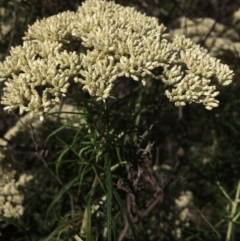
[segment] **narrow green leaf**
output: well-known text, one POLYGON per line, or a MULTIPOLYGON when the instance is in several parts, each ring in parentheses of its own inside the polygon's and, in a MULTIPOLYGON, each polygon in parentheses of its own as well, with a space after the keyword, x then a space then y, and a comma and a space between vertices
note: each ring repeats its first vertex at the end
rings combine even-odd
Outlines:
POLYGON ((46 213, 46 221, 48 218, 48 216, 50 212, 54 206, 56 204, 57 204, 64 194, 77 182, 78 178, 79 177, 75 177, 75 178, 64 186, 53 200, 49 206, 46 213))
POLYGON ((216 229, 207 219, 201 211, 195 206, 194 206, 196 210, 202 218, 208 225, 211 229, 216 235, 219 240, 221 240, 221 235, 216 229))
POLYGON ((120 199, 118 192, 114 189, 116 188, 111 189, 113 190, 113 194, 117 201, 121 209, 121 210, 125 215, 127 219, 131 232, 133 236, 134 240, 135 241, 137 240, 134 229, 132 221, 128 213, 128 212, 125 207, 123 203, 122 202, 121 197, 120 199))

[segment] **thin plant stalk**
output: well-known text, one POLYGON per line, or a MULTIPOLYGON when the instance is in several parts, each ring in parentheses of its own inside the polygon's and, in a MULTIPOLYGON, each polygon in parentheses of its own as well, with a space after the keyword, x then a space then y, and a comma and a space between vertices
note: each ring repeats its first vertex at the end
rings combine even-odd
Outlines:
POLYGON ((240 201, 240 181, 239 179, 236 192, 235 197, 235 198, 231 203, 231 210, 230 219, 228 224, 228 228, 226 237, 226 241, 230 241, 233 236, 233 231, 235 218, 234 217, 236 214, 237 208, 240 201))

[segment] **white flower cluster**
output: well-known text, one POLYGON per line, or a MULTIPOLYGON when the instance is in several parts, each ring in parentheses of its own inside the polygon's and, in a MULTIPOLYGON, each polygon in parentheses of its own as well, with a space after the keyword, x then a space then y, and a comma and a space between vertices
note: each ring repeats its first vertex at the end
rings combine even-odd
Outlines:
POLYGON ((140 80, 144 84, 147 76, 154 76, 151 72, 154 68, 161 66, 174 59, 175 51, 170 43, 166 40, 165 27, 158 24, 157 18, 151 18, 139 13, 132 8, 127 7, 123 7, 112 2, 99 1, 93 0, 87 0, 77 12, 77 25, 73 26, 73 35, 77 38, 80 36, 83 46, 92 50, 83 56, 83 68, 80 72, 82 78, 76 78, 76 80, 84 84, 83 89, 88 90, 91 95, 96 95, 98 101, 108 97, 113 86, 118 77, 125 76, 130 77, 136 81, 140 80))
POLYGON ((12 48, 10 55, 0 66, 0 80, 5 81, 5 86, 1 104, 6 105, 5 110, 12 110, 20 107, 20 113, 27 110, 33 114, 39 114, 42 120, 45 112, 54 106, 67 93, 71 78, 78 83, 83 83, 83 90, 87 90, 91 96, 96 96, 97 100, 104 100, 110 96, 112 88, 120 76, 129 77, 144 84, 149 78, 162 79, 167 87, 166 96, 177 105, 183 105, 194 102, 203 104, 209 109, 218 105, 214 97, 219 93, 215 91, 215 87, 209 84, 213 80, 225 85, 231 82, 233 74, 226 65, 222 65, 219 61, 209 56, 206 51, 194 44, 183 36, 177 37, 171 42, 165 32, 165 27, 158 24, 157 18, 146 16, 129 7, 123 7, 115 3, 102 0, 86 0, 76 13, 66 12, 38 21, 30 27, 26 33, 23 46, 12 48), (162 73, 154 74, 156 68, 162 68, 162 73))
POLYGON ((240 7, 238 10, 234 12, 233 17, 235 23, 238 22, 239 24, 240 20, 240 7))
POLYGON ((33 179, 33 176, 25 173, 20 174, 17 179, 17 172, 12 166, 6 154, 5 149, 7 150, 8 146, 8 142, 5 140, 10 140, 16 134, 19 129, 19 121, 13 128, 12 128, 4 135, 4 139, 0 139, 0 144, 4 150, 1 150, 0 155, 0 216, 11 218, 16 218, 20 217, 23 213, 24 209, 23 204, 24 199, 24 195, 21 189, 27 185, 29 181, 33 179))
POLYGON ((16 218, 20 217, 23 213, 24 209, 23 204, 24 195, 22 193, 19 189, 19 187, 23 187, 32 179, 32 175, 23 174, 21 174, 17 181, 15 177, 16 171, 10 171, 6 169, 3 168, 0 163, 0 215, 5 217, 12 218, 16 218))
MULTIPOLYGON (((162 240, 165 236, 165 234, 170 233, 174 236, 175 240, 182 240, 183 236, 183 230, 185 227, 189 227, 191 221, 194 221, 193 218, 192 208, 194 203, 193 202, 194 197, 192 192, 187 190, 188 191, 181 191, 177 197, 175 197, 174 204, 170 205, 169 208, 170 208, 169 212, 164 211, 163 214, 167 219, 169 221, 164 221, 159 224, 160 228, 164 231, 164 235, 162 236, 162 240)), ((169 167, 165 166, 164 165, 164 170, 169 170, 169 167)))
POLYGON ((0 77, 6 80, 2 100, 2 104, 6 105, 5 110, 12 110, 19 107, 20 111, 20 114, 26 111, 35 114, 39 114, 41 119, 43 117, 43 113, 48 111, 57 103, 59 103, 61 97, 66 95, 69 85, 68 79, 75 73, 76 75, 76 66, 78 66, 79 56, 73 52, 70 55, 66 50, 61 51, 62 44, 56 41, 45 41, 40 44, 34 41, 25 41, 23 45, 11 49, 10 54, 2 65, 0 65, 0 77))
MULTIPOLYGON (((26 127, 31 123, 32 128, 36 131, 36 137, 40 140, 39 133, 43 132, 43 127, 42 123, 36 115, 33 119, 29 113, 18 120, 14 126, 4 135, 4 139, 0 138, 0 145, 2 146, 3 150, 0 151, 0 216, 12 218, 16 218, 20 217, 23 213, 24 209, 23 203, 24 199, 24 194, 22 189, 25 189, 25 193, 28 193, 28 189, 27 184, 34 178, 36 183, 37 177, 35 174, 33 178, 33 176, 29 174, 23 173, 16 175, 19 171, 17 167, 12 164, 11 160, 18 160, 20 156, 20 158, 25 159, 31 155, 30 153, 27 153, 25 157, 22 153, 16 153, 12 152, 9 156, 9 143, 5 140, 14 141, 20 141, 22 146, 32 141, 22 134, 26 132, 26 127)), ((61 124, 65 124, 69 120, 73 121, 73 119, 77 118, 77 122, 72 125, 79 128, 82 123, 83 125, 83 120, 79 119, 80 114, 78 110, 74 107, 69 105, 64 104, 61 108, 58 104, 50 111, 51 115, 46 119, 49 121, 55 121, 60 117, 61 124), (60 110, 63 113, 59 113, 60 110), (58 115, 54 115, 55 112, 58 115)), ((33 158, 35 158, 35 154, 32 154, 33 158)))
POLYGON ((213 107, 217 107, 220 102, 214 98, 220 93, 216 89, 216 85, 211 85, 211 82, 217 81, 220 85, 228 85, 232 82, 233 72, 229 70, 228 66, 220 63, 220 61, 215 58, 210 56, 207 51, 199 46, 194 44, 188 39, 183 36, 177 37, 174 38, 173 42, 179 50, 180 65, 174 65, 174 67, 170 69, 166 68, 164 72, 166 76, 163 80, 167 85, 173 85, 172 91, 166 90, 167 97, 177 105, 185 105, 185 103, 193 103, 191 102, 199 103, 203 103, 207 109, 211 110, 213 107))
POLYGON ((189 225, 190 218, 191 216, 190 212, 190 208, 193 203, 193 195, 191 191, 183 191, 177 199, 175 199, 175 203, 176 213, 178 213, 178 217, 176 221, 175 222, 176 228, 172 231, 174 235, 177 239, 180 239, 182 236, 182 230, 180 226, 182 225, 187 226, 189 225))

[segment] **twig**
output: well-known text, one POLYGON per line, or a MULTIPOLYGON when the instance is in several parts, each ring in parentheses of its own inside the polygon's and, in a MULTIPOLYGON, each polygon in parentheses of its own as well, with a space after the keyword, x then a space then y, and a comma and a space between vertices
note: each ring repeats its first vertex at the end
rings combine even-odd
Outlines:
MULTIPOLYGON (((134 170, 129 170, 132 168, 128 167, 128 180, 131 180, 132 184, 133 191, 131 192, 127 190, 128 193, 126 198, 127 208, 129 214, 131 218, 133 223, 137 223, 140 218, 146 217, 163 198, 162 190, 157 183, 158 183, 152 171, 152 155, 151 153, 154 142, 152 143, 148 141, 148 143, 144 149, 140 148, 143 141, 147 139, 150 132, 153 126, 153 124, 140 136, 136 145, 138 149, 136 154, 141 154, 137 163, 137 169, 135 172, 137 171, 137 177, 134 178, 134 174, 134 170), (139 182, 143 175, 143 174, 147 174, 147 178, 143 177, 145 181, 148 181, 154 188, 158 194, 154 199, 148 206, 141 214, 136 208, 137 206, 135 201, 137 192, 142 188, 139 186, 139 182), (137 214, 134 218, 132 215, 133 212, 137 214), (136 212, 132 210, 136 209, 136 212), (153 183, 157 185, 152 185, 153 183), (150 179, 153 178, 154 180, 150 179)), ((119 236, 118 241, 122 241, 126 235, 128 231, 129 227, 129 223, 127 221, 124 217, 125 225, 119 236)), ((122 189, 124 188, 118 187, 122 189)))
MULTIPOLYGON (((157 197, 155 199, 149 206, 149 207, 140 214, 132 219, 133 224, 134 223, 136 223, 140 220, 138 219, 141 219, 148 216, 151 211, 155 208, 158 203, 162 202, 163 198, 163 193, 159 193, 157 197)), ((127 221, 122 231, 119 236, 118 241, 122 241, 126 234, 129 228, 129 225, 127 221)))
POLYGON ((163 192, 159 193, 157 197, 155 199, 149 206, 146 210, 145 210, 138 216, 137 216, 133 219, 133 223, 135 223, 140 219, 138 218, 143 218, 149 215, 149 214, 155 207, 158 203, 162 202, 163 198, 163 193, 161 193, 163 192))
MULTIPOLYGON (((35 133, 34 135, 34 130, 32 124, 30 124, 30 130, 29 132, 32 140, 33 140, 35 147, 36 154, 37 156, 42 162, 44 166, 49 172, 59 183, 60 184, 62 184, 60 180, 50 168, 49 168, 47 163, 44 157, 43 158, 44 152, 44 150, 39 150, 39 146, 36 140, 35 133)), ((46 154, 45 152, 45 155, 48 154, 48 149, 46 154)))
POLYGON ((234 218, 235 215, 237 210, 238 205, 240 202, 240 181, 239 179, 237 186, 236 194, 235 195, 235 199, 233 200, 231 199, 219 182, 217 182, 217 184, 219 188, 222 192, 223 194, 229 202, 231 206, 230 219, 228 223, 228 227, 226 237, 226 241, 230 241, 232 237, 233 230, 233 226, 236 219, 236 217, 234 218))

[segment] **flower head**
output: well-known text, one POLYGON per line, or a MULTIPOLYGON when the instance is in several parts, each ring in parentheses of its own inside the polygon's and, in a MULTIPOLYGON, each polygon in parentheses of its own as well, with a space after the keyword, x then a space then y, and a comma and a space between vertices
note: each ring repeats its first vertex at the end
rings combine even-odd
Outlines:
POLYGON ((177 105, 183 105, 194 102, 204 104, 207 109, 217 106, 219 102, 214 98, 218 93, 215 85, 211 84, 215 80, 224 85, 231 84, 233 73, 228 67, 209 55, 204 49, 194 44, 183 36, 177 37, 170 41, 163 25, 159 25, 157 18, 146 16, 129 7, 124 7, 114 3, 101 0, 86 0, 76 13, 66 12, 38 21, 29 28, 25 35, 23 45, 11 49, 11 53, 0 66, 0 79, 6 82, 2 99, 2 104, 6 105, 5 110, 20 109, 20 113, 27 111, 39 115, 42 120, 45 112, 49 111, 68 91, 71 79, 83 85, 83 90, 88 91, 90 95, 95 96, 97 101, 104 100, 111 95, 111 91, 119 77, 127 77, 144 84, 150 79, 158 79, 163 81, 167 86, 166 96, 177 105), (154 74, 154 68, 162 67, 162 73, 154 74))

